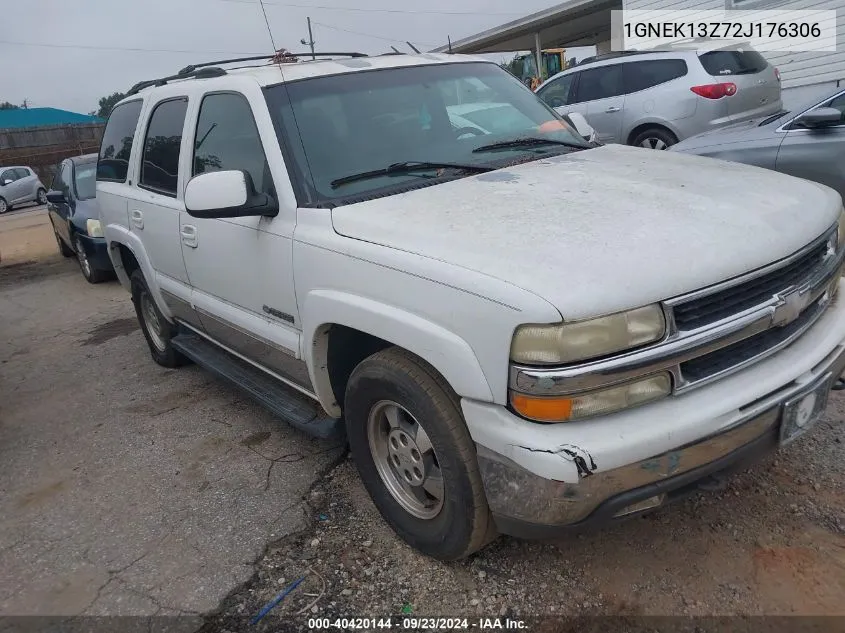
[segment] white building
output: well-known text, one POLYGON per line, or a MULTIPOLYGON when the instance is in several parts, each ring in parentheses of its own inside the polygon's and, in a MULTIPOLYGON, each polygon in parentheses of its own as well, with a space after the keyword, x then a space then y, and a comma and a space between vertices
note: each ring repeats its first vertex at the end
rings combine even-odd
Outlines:
MULTIPOLYGON (((623 9, 673 10, 770 9, 837 9, 837 52, 785 53, 763 52, 767 59, 780 70, 782 80, 784 105, 788 109, 818 94, 829 92, 840 86, 845 88, 845 0, 570 0, 553 7, 451 43, 451 51, 458 53, 492 53, 547 48, 595 45, 600 53, 610 51, 611 27, 611 11, 623 9)), ((448 45, 437 48, 435 52, 445 52, 450 49, 448 45)))

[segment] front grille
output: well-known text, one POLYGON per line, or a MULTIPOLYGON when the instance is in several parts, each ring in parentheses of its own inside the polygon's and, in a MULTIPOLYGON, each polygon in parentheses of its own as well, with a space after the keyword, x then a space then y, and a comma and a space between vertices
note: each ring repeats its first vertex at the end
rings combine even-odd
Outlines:
POLYGON ((690 383, 694 383, 747 362, 760 355, 777 347, 808 326, 824 311, 828 300, 823 295, 816 302, 805 309, 797 319, 782 327, 773 328, 713 352, 682 363, 680 367, 683 378, 690 383))
POLYGON ((731 316, 765 302, 774 295, 804 281, 823 261, 827 252, 827 243, 823 241, 811 250, 794 261, 783 267, 735 286, 674 306, 675 323, 680 331, 687 331, 697 329, 731 316))

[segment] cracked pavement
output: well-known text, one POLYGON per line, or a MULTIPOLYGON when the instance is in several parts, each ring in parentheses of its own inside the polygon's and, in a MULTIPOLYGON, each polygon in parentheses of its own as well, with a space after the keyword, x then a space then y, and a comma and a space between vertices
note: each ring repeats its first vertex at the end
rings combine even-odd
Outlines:
POLYGON ((36 263, 0 266, 0 583, 0 615, 147 615, 205 614, 217 608, 225 596, 248 580, 268 544, 304 527, 306 518, 301 499, 317 478, 341 456, 345 449, 298 433, 237 392, 194 366, 171 371, 153 363, 137 324, 129 296, 116 281, 93 286, 84 281, 75 262, 52 255, 36 263))

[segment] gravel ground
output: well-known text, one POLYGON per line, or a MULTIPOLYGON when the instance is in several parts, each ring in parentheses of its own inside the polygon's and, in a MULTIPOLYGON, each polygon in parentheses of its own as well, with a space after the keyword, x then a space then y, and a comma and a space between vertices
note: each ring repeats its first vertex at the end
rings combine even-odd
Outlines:
POLYGON ((229 597, 220 613, 208 619, 204 631, 273 630, 308 630, 307 617, 383 617, 391 615, 490 617, 617 615, 845 615, 845 425, 845 396, 833 393, 827 413, 812 433, 733 478, 722 492, 705 493, 646 516, 635 518, 605 529, 553 542, 529 542, 503 537, 470 559, 454 563, 441 563, 419 555, 395 537, 374 508, 360 482, 352 460, 348 458, 321 481, 310 494, 311 528, 271 546, 250 583, 229 597), (255 627, 247 621, 287 585, 304 574, 307 579, 255 627))

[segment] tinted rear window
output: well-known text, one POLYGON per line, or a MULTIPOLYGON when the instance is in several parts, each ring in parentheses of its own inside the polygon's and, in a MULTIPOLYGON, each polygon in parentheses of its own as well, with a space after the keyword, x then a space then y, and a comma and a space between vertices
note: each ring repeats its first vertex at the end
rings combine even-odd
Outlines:
POLYGON ((712 76, 751 74, 759 73, 767 67, 767 62, 761 54, 752 50, 741 51, 736 50, 728 51, 713 51, 702 54, 699 58, 705 70, 712 76))
POLYGON ((626 93, 637 92, 672 80, 687 75, 687 66, 685 61, 680 59, 664 59, 662 60, 655 60, 632 62, 623 65, 623 73, 626 93))
POLYGON ((124 182, 127 176, 129 160, 136 128, 142 105, 142 100, 136 100, 118 106, 112 110, 105 129, 101 145, 97 170, 97 180, 119 182, 124 182))

